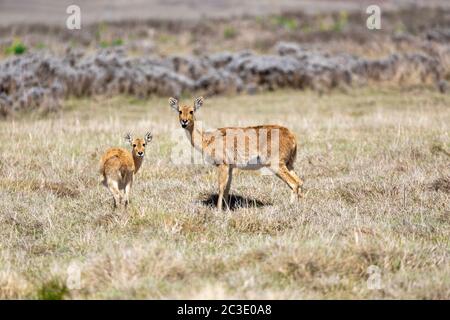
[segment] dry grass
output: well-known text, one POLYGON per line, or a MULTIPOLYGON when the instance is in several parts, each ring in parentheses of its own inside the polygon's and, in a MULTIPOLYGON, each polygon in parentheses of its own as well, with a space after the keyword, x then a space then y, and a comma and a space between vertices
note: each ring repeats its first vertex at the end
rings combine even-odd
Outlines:
POLYGON ((320 97, 311 92, 282 91, 254 96, 220 97, 208 99, 198 116, 210 127, 267 123, 279 123, 288 126, 297 134, 300 145, 296 167, 305 180, 306 196, 300 204, 289 205, 289 189, 278 179, 249 172, 237 173, 232 186, 235 206, 228 212, 218 212, 210 206, 216 194, 216 171, 209 166, 177 166, 170 162, 171 130, 177 127, 176 116, 162 98, 139 101, 127 97, 68 101, 61 113, 45 117, 28 116, 0 124, 0 298, 370 298, 450 298, 450 211, 449 204, 450 98, 424 89, 405 92, 383 89, 378 91, 356 90, 346 94, 336 92, 320 97), (97 165, 100 152, 112 145, 123 145, 122 136, 127 130, 143 135, 148 128, 154 132, 154 139, 148 148, 145 162, 136 180, 128 213, 112 212, 112 199, 98 177, 97 165), (68 267, 74 263, 81 267, 81 288, 71 290, 66 284, 68 267), (368 269, 373 264, 381 269, 382 289, 370 290, 367 285, 368 269))

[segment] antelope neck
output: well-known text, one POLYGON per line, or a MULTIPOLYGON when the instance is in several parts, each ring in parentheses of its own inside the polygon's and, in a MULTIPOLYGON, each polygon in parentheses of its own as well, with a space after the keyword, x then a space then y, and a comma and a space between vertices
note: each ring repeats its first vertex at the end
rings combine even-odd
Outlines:
POLYGON ((193 125, 187 128, 186 129, 188 136, 189 139, 191 143, 191 145, 200 150, 202 149, 202 140, 203 132, 196 127, 194 121, 193 125))
POLYGON ((134 173, 138 173, 137 172, 141 166, 143 161, 143 157, 140 157, 136 155, 134 151, 132 152, 135 168, 134 173))

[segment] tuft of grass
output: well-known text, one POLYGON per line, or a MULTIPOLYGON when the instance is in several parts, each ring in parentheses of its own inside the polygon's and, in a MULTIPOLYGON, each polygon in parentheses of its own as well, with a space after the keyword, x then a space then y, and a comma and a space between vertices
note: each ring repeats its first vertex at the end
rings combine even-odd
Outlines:
POLYGON ((446 150, 446 148, 441 144, 436 142, 432 144, 431 148, 431 152, 434 154, 443 154, 450 157, 450 152, 446 150))
POLYGON ((296 19, 294 18, 282 16, 275 16, 277 17, 273 17, 271 21, 272 21, 273 24, 279 27, 282 27, 290 31, 296 30, 298 26, 298 23, 296 19))
POLYGON ((334 24, 335 26, 334 20, 333 20, 328 16, 324 17, 319 20, 319 31, 323 32, 327 32, 333 29, 334 24))
POLYGON ((302 33, 307 34, 311 33, 313 30, 313 29, 310 25, 306 24, 302 26, 301 29, 302 33))
POLYGON ((46 48, 46 44, 44 42, 40 42, 36 44, 36 49, 41 50, 46 48))
POLYGON ((118 46, 122 46, 124 43, 124 41, 122 39, 118 38, 110 41, 103 40, 99 42, 100 47, 105 48, 118 46))
POLYGON ((348 27, 349 23, 348 16, 348 12, 344 10, 340 12, 336 15, 326 15, 319 19, 319 31, 324 32, 330 32, 330 31, 338 33, 342 32, 348 27))
POLYGON ((53 279, 49 281, 42 284, 39 288, 37 292, 37 298, 40 300, 63 300, 68 295, 69 291, 66 285, 61 281, 57 279, 53 279))
POLYGON ((122 46, 124 43, 123 39, 119 38, 115 39, 111 41, 111 46, 122 46))
POLYGON ((348 23, 348 12, 346 11, 340 11, 338 16, 336 20, 335 18, 334 24, 332 28, 333 31, 337 32, 341 32, 347 27, 348 23))
POLYGON ((165 33, 160 33, 157 38, 157 41, 161 43, 168 44, 166 43, 171 43, 176 41, 176 37, 173 36, 173 35, 165 33))
POLYGON ((400 22, 398 22, 395 24, 394 31, 395 33, 402 34, 406 32, 407 30, 407 28, 404 23, 400 22))
POLYGON ((434 180, 431 184, 431 189, 437 191, 441 191, 445 193, 450 194, 450 176, 446 176, 448 177, 441 177, 434 180))
POLYGON ((225 39, 232 39, 236 37, 238 33, 236 29, 235 28, 231 26, 227 26, 224 30, 224 32, 223 34, 225 39))
POLYGON ((8 54, 20 55, 25 53, 27 50, 26 46, 20 40, 16 39, 10 46, 5 49, 5 53, 8 54))
POLYGON ((258 26, 262 27, 264 26, 266 21, 265 17, 261 16, 255 16, 255 22, 258 26))
POLYGON ((95 39, 96 37, 97 41, 101 41, 101 40, 103 36, 107 31, 108 27, 106 23, 104 22, 102 22, 98 24, 95 32, 95 39))
POLYGON ((95 33, 95 37, 100 47, 105 48, 117 46, 120 46, 124 44, 124 40, 120 38, 115 38, 110 34, 108 34, 108 25, 103 22, 98 24, 95 33))

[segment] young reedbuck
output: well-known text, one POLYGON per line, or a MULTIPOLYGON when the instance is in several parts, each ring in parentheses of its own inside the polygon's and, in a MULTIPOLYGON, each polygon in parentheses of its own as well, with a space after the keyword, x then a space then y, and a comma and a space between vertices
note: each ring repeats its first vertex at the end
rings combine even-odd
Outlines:
POLYGON ((206 132, 202 130, 201 125, 196 123, 195 112, 204 104, 203 96, 195 99, 194 104, 190 106, 186 105, 180 106, 176 98, 169 98, 169 104, 179 115, 180 126, 186 130, 186 134, 192 146, 201 152, 206 159, 218 167, 218 178, 219 190, 217 208, 222 211, 222 200, 227 201, 230 190, 233 168, 248 170, 267 168, 285 182, 292 189, 291 202, 302 196, 301 189, 303 182, 292 169, 296 158, 297 144, 294 134, 287 128, 277 125, 266 125, 247 127, 226 127, 206 132))
POLYGON ((123 148, 111 148, 107 150, 101 158, 100 163, 100 173, 104 176, 103 184, 109 189, 113 196, 115 208, 120 205, 127 206, 129 202, 130 189, 131 189, 135 174, 137 173, 142 164, 144 158, 146 145, 148 143, 152 140, 152 135, 149 131, 145 136, 144 139, 140 138, 133 139, 129 132, 125 137, 126 141, 130 143, 132 150, 131 152, 123 148))

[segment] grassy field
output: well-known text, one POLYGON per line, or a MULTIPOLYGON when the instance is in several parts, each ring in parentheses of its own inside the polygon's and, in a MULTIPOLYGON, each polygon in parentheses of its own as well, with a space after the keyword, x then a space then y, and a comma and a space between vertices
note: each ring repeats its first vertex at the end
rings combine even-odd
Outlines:
POLYGON ((314 92, 282 91, 251 96, 208 98, 197 117, 210 127, 274 123, 286 125, 295 132, 300 146, 295 168, 305 182, 306 197, 297 204, 289 205, 290 190, 277 178, 246 171, 235 174, 231 192, 238 200, 231 211, 219 212, 209 204, 218 190, 215 167, 176 165, 171 162, 171 132, 179 127, 176 114, 171 111, 165 98, 155 98, 145 101, 124 97, 68 100, 60 114, 26 116, 0 124, 0 298, 270 298, 419 298, 450 299, 450 97, 426 89, 402 91, 386 88, 377 90, 359 89, 346 93, 335 92, 320 97, 314 92), (102 151, 111 146, 126 146, 122 136, 128 131, 142 136, 149 128, 155 137, 148 147, 144 164, 136 179, 128 212, 112 211, 112 197, 100 183, 98 161, 102 151), (80 270, 79 287, 66 286, 73 268, 80 270), (378 287, 370 285, 379 278, 378 287))

